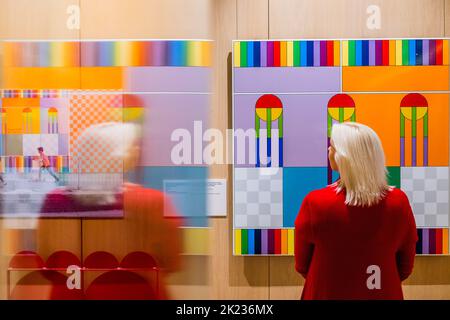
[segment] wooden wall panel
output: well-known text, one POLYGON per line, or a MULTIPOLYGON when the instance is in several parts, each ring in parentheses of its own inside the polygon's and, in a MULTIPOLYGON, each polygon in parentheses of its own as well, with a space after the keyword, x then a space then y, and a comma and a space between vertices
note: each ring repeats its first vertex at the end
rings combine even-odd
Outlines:
POLYGON ((237 0, 237 33, 238 39, 267 39, 268 35, 269 25, 269 0, 237 0))
POLYGON ((0 39, 75 39, 79 38, 79 29, 70 30, 67 26, 66 22, 69 17, 67 13, 67 7, 70 5, 79 5, 79 0, 2 0, 0 14, 0 39))
POLYGON ((126 1, 120 0, 81 0, 81 18, 82 22, 81 35, 82 39, 134 39, 138 38, 183 39, 210 39, 212 35, 212 10, 212 0, 130 0, 126 1))
POLYGON ((410 37, 443 36, 444 30, 444 0, 318 0, 314 1, 304 0, 270 0, 270 38, 331 38, 354 37, 410 37), (367 7, 372 4, 381 7, 381 30, 369 30, 366 26, 366 21, 369 16, 366 12, 367 7))

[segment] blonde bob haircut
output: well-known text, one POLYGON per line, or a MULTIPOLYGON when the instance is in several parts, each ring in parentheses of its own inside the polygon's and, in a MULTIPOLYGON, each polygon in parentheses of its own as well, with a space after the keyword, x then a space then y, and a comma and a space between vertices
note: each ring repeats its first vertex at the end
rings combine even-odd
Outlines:
POLYGON ((332 125, 331 139, 335 150, 335 160, 340 174, 340 178, 335 184, 337 193, 344 191, 346 192, 346 197, 345 204, 353 206, 370 206, 378 203, 392 188, 387 183, 387 171, 385 165, 385 157, 381 142, 374 130, 367 126, 359 123, 351 122, 332 125))

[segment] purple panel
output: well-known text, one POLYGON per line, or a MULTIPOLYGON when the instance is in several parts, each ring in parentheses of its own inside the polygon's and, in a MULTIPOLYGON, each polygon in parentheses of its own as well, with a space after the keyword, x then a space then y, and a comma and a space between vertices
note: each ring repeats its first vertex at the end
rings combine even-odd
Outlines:
POLYGON ((206 93, 210 92, 211 78, 211 68, 187 67, 129 67, 124 70, 125 76, 125 90, 135 92, 201 92, 206 93))
POLYGON ((267 65, 268 67, 272 67, 273 65, 273 47, 273 43, 274 42, 270 41, 268 42, 267 43, 267 65))
POLYGON ((59 134, 58 137, 58 154, 61 155, 69 155, 69 146, 68 148, 69 142, 69 135, 67 134, 59 134))
POLYGON ((340 80, 339 67, 329 67, 325 68, 319 67, 311 67, 307 68, 235 68, 234 73, 235 78, 234 81, 235 93, 282 92, 288 93, 309 92, 335 92, 340 91, 340 80))
POLYGON ((422 229, 422 254, 429 254, 429 229, 422 229))
POLYGON ((88 41, 90 42, 81 42, 80 46, 81 50, 81 66, 84 67, 89 67, 96 66, 97 61, 96 63, 95 57, 98 56, 95 54, 96 50, 96 42, 88 41))
POLYGON ((422 61, 423 65, 429 65, 429 40, 423 40, 422 43, 422 61))
POLYGON ((267 65, 267 42, 265 41, 261 41, 260 44, 260 51, 261 63, 261 67, 266 67, 267 65))
POLYGON ((374 66, 376 65, 375 56, 376 58, 375 42, 374 40, 370 40, 369 43, 369 64, 370 66, 374 66))
POLYGON ((167 42, 165 41, 156 41, 152 43, 151 47, 152 51, 152 55, 151 53, 152 61, 152 65, 155 66, 162 66, 166 65, 167 51, 167 42))
MULTIPOLYGON (((173 163, 171 156, 172 148, 180 143, 179 141, 187 141, 180 138, 175 141, 171 141, 172 134, 177 129, 181 129, 177 132, 189 132, 190 136, 191 152, 190 160, 194 163, 194 148, 202 149, 208 144, 202 141, 203 132, 209 128, 208 124, 209 112, 209 96, 201 94, 140 94, 136 96, 145 108, 145 123, 143 135, 142 157, 141 162, 141 166, 180 166, 173 163), (194 132, 194 121, 202 121, 198 131, 194 132)), ((199 162, 190 165, 201 165, 201 152, 199 162)))
MULTIPOLYGON (((327 94, 321 95, 281 95, 277 95, 283 103, 283 149, 284 167, 297 167, 301 166, 314 167, 323 167, 327 165, 327 104, 332 95, 327 94)), ((258 94, 234 95, 234 130, 242 129, 245 130, 254 128, 255 122, 254 118, 255 114, 254 107, 257 99, 262 95, 258 94)), ((255 165, 248 164, 249 155, 248 138, 243 154, 241 150, 237 150, 238 146, 237 140, 235 138, 235 167, 255 167, 255 165), (238 164, 238 157, 247 160, 245 164, 238 164)), ((274 128, 277 128, 277 123, 273 122, 274 128)))
POLYGON ((320 41, 314 41, 314 58, 313 65, 316 66, 320 66, 320 41))
POLYGON ((58 132, 64 134, 69 134, 69 107, 70 103, 68 98, 41 98, 40 100, 41 112, 40 117, 41 129, 41 133, 48 133, 48 119, 47 114, 48 108, 53 107, 58 110, 58 132))

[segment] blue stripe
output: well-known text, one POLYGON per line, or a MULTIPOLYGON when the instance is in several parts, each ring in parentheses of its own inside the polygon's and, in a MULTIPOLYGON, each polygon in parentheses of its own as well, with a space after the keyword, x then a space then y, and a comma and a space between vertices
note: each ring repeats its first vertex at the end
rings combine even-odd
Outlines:
POLYGON ((267 167, 271 167, 272 160, 271 157, 271 138, 269 137, 267 137, 267 156, 268 160, 267 167))
MULTIPOLYGON (((283 137, 280 137, 279 140, 279 167, 283 167, 283 137)), ((281 117, 283 116, 282 114, 281 117)))
POLYGON ((252 67, 254 66, 253 61, 253 46, 254 42, 250 41, 248 42, 247 43, 247 67, 252 67))
POLYGON ((307 66, 313 66, 314 57, 313 46, 313 41, 307 41, 307 66))
POLYGON ((362 42, 361 40, 357 40, 356 43, 356 58, 355 65, 357 66, 361 66, 362 64, 362 42))
POLYGON ((249 229, 248 232, 248 254, 255 254, 255 230, 253 229, 249 229))
POLYGON ((362 40, 362 65, 364 66, 368 66, 369 64, 369 42, 368 40, 364 40, 363 42, 362 40))
POLYGON ((105 42, 100 42, 99 45, 99 66, 112 66, 113 64, 113 42, 107 41, 105 42))
POLYGON ((42 67, 48 67, 51 62, 50 59, 51 59, 50 54, 50 43, 46 42, 42 42, 40 43, 39 44, 39 66, 42 67))
POLYGON ((300 59, 300 65, 302 66, 306 66, 307 64, 307 45, 306 41, 300 41, 300 52, 301 50, 300 59))
POLYGON ((409 65, 412 66, 416 65, 416 41, 414 40, 410 40, 409 43, 409 65))
POLYGON ((260 67, 261 65, 260 59, 261 61, 260 52, 260 43, 259 41, 255 41, 254 43, 253 41, 254 49, 253 47, 254 53, 253 58, 254 56, 253 63, 254 67, 260 67))
POLYGON ((181 41, 170 41, 168 44, 169 60, 168 62, 169 66, 183 66, 183 42, 181 41))
POLYGON ((422 65, 423 63, 423 59, 422 40, 416 40, 416 65, 422 65))

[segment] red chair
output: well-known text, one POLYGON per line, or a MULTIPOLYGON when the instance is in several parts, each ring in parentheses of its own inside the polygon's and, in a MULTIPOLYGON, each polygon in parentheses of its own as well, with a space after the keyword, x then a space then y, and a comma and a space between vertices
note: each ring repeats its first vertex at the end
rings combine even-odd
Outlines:
POLYGON ((50 269, 55 269, 59 268, 63 269, 67 269, 68 266, 73 265, 79 266, 81 269, 81 261, 76 255, 69 251, 65 251, 63 250, 61 251, 57 251, 50 255, 47 260, 46 263, 46 267, 50 269))
POLYGON ((151 300, 158 299, 157 293, 147 281, 145 278, 133 272, 125 270, 115 270, 104 273, 95 279, 86 290, 85 295, 86 299, 91 300, 151 300))
POLYGON ((39 271, 33 271, 20 279, 14 288, 10 296, 10 299, 15 300, 78 300, 85 299, 82 290, 75 289, 71 290, 66 285, 67 277, 59 272, 51 270, 41 270, 39 271))
POLYGON ((110 253, 103 251, 98 251, 91 253, 84 261, 84 267, 87 269, 114 269, 119 267, 119 263, 116 257, 110 253))

